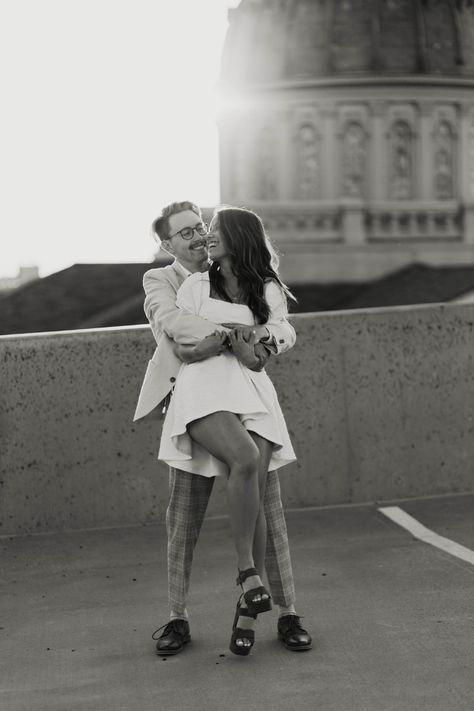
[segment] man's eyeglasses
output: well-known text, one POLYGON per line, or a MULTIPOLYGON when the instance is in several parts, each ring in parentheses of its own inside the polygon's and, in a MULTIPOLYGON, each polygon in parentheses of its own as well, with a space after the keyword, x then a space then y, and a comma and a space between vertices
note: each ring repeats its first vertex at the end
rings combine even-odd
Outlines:
POLYGON ((192 239, 195 230, 199 236, 206 236, 208 233, 208 225, 205 223, 201 223, 193 227, 186 227, 180 230, 172 235, 170 235, 169 239, 179 234, 183 239, 187 241, 192 239))

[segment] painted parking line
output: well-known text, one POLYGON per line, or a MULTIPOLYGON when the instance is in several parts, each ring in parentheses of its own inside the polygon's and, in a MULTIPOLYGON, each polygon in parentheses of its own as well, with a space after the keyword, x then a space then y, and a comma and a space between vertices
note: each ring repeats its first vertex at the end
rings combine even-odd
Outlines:
POLYGON ((377 509, 383 514, 397 524, 411 533, 416 538, 420 540, 474 565, 474 551, 459 544, 452 540, 437 534, 421 524, 413 517, 397 506, 383 507, 377 509))

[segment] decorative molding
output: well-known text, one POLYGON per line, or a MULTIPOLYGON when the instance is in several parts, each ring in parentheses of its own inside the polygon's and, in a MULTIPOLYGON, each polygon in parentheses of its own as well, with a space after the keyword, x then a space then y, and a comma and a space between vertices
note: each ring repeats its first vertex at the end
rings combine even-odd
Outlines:
POLYGON ((425 208, 408 205, 404 207, 372 207, 367 211, 365 221, 369 242, 399 240, 418 241, 461 240, 463 232, 463 214, 459 207, 452 204, 441 209, 439 207, 425 208))
POLYGON ((435 102, 427 100, 421 100, 418 105, 419 115, 423 118, 432 118, 435 108, 435 102))
POLYGON ((373 117, 381 118, 386 116, 389 104, 388 100, 383 100, 377 99, 370 102, 370 112, 373 117))

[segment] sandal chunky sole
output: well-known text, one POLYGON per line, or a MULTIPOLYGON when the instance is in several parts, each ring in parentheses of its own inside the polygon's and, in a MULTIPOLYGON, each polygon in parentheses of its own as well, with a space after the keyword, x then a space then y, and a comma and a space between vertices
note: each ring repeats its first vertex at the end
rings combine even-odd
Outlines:
POLYGON ((248 656, 253 648, 255 640, 255 634, 254 630, 239 628, 237 624, 239 617, 249 617, 256 620, 256 615, 250 613, 248 609, 240 606, 243 596, 242 594, 237 603, 232 629, 232 634, 229 647, 230 651, 235 654, 241 656, 248 656), (237 645, 237 639, 247 639, 251 644, 248 646, 241 646, 237 645))

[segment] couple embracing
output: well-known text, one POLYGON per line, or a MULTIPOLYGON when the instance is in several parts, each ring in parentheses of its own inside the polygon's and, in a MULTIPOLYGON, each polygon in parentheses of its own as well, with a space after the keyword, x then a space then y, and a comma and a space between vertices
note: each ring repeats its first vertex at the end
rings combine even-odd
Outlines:
POLYGON ((157 653, 164 656, 179 653, 191 639, 186 603, 194 551, 216 475, 226 477, 230 521, 237 557, 237 583, 242 587, 231 630, 230 651, 241 656, 249 654, 255 642, 256 616, 271 609, 273 600, 279 609, 277 636, 289 651, 310 650, 312 641, 295 610, 295 592, 277 469, 296 459, 274 386, 263 368, 268 359, 288 350, 295 343, 295 332, 287 318, 287 297, 293 297, 278 275, 277 259, 260 219, 253 211, 237 208, 221 208, 215 212, 208 229, 197 206, 187 201, 166 206, 151 226, 156 240, 175 259, 170 266, 149 270, 144 276, 145 310, 158 346, 148 366, 134 418, 139 419, 159 405, 165 413, 158 457, 170 466, 170 498, 167 510, 169 621, 154 633, 157 653), (268 580, 268 590, 262 583, 264 570, 268 580))

